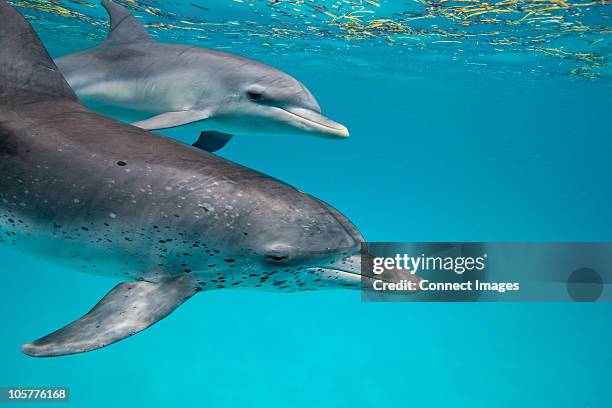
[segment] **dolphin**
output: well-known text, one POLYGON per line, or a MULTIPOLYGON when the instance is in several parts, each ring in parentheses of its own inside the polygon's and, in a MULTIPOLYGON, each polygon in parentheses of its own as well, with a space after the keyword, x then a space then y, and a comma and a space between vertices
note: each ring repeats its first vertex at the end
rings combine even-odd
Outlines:
POLYGON ((210 145, 223 145, 235 134, 271 133, 280 134, 306 134, 343 139, 349 135, 347 128, 322 115, 318 102, 304 85, 286 73, 267 65, 240 56, 201 47, 160 43, 154 40, 142 25, 123 7, 108 0, 101 3, 110 15, 110 31, 107 39, 100 44, 86 50, 58 58, 55 62, 72 88, 81 99, 116 107, 124 108, 154 116, 133 124, 144 129, 153 130, 174 127, 194 123, 206 130, 219 132, 201 134, 201 143, 211 140, 210 145))
POLYGON ((360 288, 360 247, 364 239, 355 226, 337 210, 304 192, 266 175, 238 165, 206 151, 97 114, 82 105, 25 19, 11 6, 0 0, 0 242, 77 271, 111 276, 122 280, 83 317, 21 348, 29 356, 59 356, 98 349, 142 331, 169 314, 196 293, 219 289, 247 288, 279 292, 291 292, 331 288, 360 288))

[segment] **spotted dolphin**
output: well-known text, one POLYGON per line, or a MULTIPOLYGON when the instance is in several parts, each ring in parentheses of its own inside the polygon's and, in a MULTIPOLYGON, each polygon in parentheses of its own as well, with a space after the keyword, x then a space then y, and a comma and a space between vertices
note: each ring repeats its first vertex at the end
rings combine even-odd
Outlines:
POLYGON ((123 7, 108 0, 101 1, 110 16, 111 25, 108 38, 100 44, 89 49, 59 58, 55 62, 77 95, 82 99, 154 115, 133 124, 149 131, 194 123, 200 130, 215 131, 201 134, 201 145, 223 145, 234 134, 306 134, 343 139, 349 135, 347 128, 322 115, 318 102, 304 85, 286 73, 267 65, 236 55, 200 47, 156 42, 141 24, 123 7))
POLYGON ((98 349, 132 335, 159 321, 196 293, 219 289, 242 288, 287 292, 334 288, 356 288, 360 286, 360 245, 365 239, 351 222, 331 206, 274 178, 238 165, 203 150, 100 115, 83 106, 45 50, 32 28, 13 7, 0 0, 0 242, 78 271, 111 276, 122 280, 83 317, 52 333, 21 347, 30 356, 59 356, 98 349))

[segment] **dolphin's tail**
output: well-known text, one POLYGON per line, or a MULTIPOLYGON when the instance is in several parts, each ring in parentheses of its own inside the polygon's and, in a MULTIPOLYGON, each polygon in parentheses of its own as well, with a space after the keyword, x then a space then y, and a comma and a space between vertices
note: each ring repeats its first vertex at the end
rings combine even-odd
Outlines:
POLYGON ((33 29, 15 9, 4 1, 0 0, 0 105, 18 105, 58 98, 76 100, 78 99, 50 57, 33 29))

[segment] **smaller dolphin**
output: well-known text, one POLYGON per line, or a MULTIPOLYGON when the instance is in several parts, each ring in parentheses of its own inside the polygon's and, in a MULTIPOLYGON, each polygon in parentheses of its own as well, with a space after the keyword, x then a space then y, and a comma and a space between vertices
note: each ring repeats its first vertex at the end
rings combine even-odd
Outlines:
POLYGON ((344 139, 349 133, 346 127, 323 116, 318 102, 304 85, 286 73, 250 59, 201 47, 159 43, 155 41, 141 24, 123 7, 107 0, 101 2, 109 13, 111 26, 108 38, 100 44, 86 50, 59 58, 55 62, 72 88, 80 98, 114 107, 125 108, 154 116, 133 124, 147 130, 162 129, 196 123, 212 133, 203 132, 198 142, 201 148, 213 151, 223 146, 235 134, 269 133, 280 134, 306 134, 344 139))

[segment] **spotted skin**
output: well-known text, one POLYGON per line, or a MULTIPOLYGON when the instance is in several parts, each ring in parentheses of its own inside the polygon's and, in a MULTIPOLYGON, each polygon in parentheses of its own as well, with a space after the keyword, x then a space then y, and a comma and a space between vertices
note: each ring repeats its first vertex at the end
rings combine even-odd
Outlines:
POLYGON ((325 265, 356 253, 362 238, 350 222, 325 204, 281 182, 186 145, 95 115, 79 105, 53 102, 47 105, 36 104, 20 110, 18 115, 8 111, 1 112, 2 134, 0 141, 0 224, 2 242, 37 254, 84 272, 153 281, 179 274, 190 274, 202 289, 247 287, 278 291, 297 291, 332 286, 335 280, 309 276, 315 273, 307 268, 325 265), (31 119, 26 132, 18 124, 26 115, 31 119))

